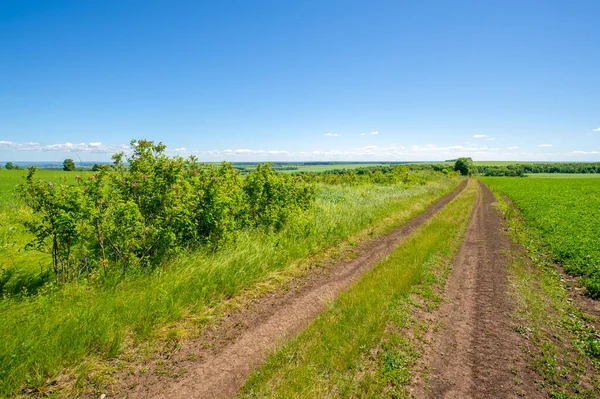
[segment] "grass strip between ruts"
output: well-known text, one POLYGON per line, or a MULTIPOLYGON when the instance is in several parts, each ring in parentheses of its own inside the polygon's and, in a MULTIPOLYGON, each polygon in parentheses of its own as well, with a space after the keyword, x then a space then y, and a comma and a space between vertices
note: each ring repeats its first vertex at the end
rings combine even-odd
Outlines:
POLYGON ((448 265, 454 256, 468 224, 478 188, 472 180, 462 193, 397 247, 394 251, 346 292, 341 295, 305 330, 296 338, 284 345, 269 357, 263 366, 249 378, 240 395, 247 397, 396 397, 408 396, 407 387, 411 378, 411 369, 419 355, 418 346, 409 336, 408 329, 416 322, 412 314, 415 308, 413 295, 418 289, 420 297, 437 295, 428 287, 436 283, 436 274, 432 271, 442 264, 448 265))

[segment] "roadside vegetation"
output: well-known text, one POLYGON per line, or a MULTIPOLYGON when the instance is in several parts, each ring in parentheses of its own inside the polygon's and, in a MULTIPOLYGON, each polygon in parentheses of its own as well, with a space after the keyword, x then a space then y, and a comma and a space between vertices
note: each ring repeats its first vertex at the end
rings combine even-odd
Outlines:
POLYGON ((195 161, 167 158, 153 143, 143 142, 135 156, 126 163, 117 156, 114 166, 93 172, 30 171, 26 180, 23 171, 0 171, 0 227, 2 232, 0 274, 0 396, 53 394, 60 386, 67 369, 74 385, 102 383, 88 378, 99 367, 110 367, 109 362, 127 349, 158 340, 198 334, 214 314, 215 307, 242 292, 256 289, 260 282, 291 267, 301 260, 338 244, 349 237, 385 222, 389 229, 422 212, 436 199, 452 190, 461 179, 452 172, 396 170, 396 177, 380 181, 363 177, 359 183, 343 179, 327 183, 316 178, 307 183, 299 177, 285 176, 265 166, 243 177, 227 164, 201 168, 195 161), (11 190, 20 183, 19 195, 11 190), (182 322, 187 330, 181 331, 182 322))
POLYGON ((523 179, 501 178, 483 178, 482 181, 495 190, 508 196, 521 213, 531 231, 547 250, 553 261, 562 265, 567 273, 581 277, 583 284, 592 298, 600 298, 600 230, 597 225, 600 215, 600 185, 593 179, 523 179))
POLYGON ((415 309, 421 308, 430 310, 438 306, 441 300, 436 289, 443 287, 449 266, 458 249, 469 220, 477 191, 477 184, 471 180, 468 188, 396 248, 388 257, 369 272, 349 290, 339 297, 295 339, 284 345, 269 357, 263 366, 250 377, 242 392, 242 397, 364 397, 410 397, 407 388, 411 381, 411 370, 420 355, 421 337, 429 327, 415 317, 415 309))
MULTIPOLYGON (((527 340, 521 351, 530 355, 531 366, 541 377, 540 385, 555 399, 600 398, 600 332, 593 325, 600 326, 600 320, 586 313, 577 299, 577 284, 571 285, 556 267, 552 256, 547 255, 548 246, 538 227, 528 221, 523 212, 501 191, 496 190, 496 198, 506 222, 511 239, 526 251, 511 254, 511 265, 509 271, 509 278, 515 300, 514 323, 513 328, 527 340)), ((505 186, 486 179, 492 187, 499 186, 504 190, 505 186)))

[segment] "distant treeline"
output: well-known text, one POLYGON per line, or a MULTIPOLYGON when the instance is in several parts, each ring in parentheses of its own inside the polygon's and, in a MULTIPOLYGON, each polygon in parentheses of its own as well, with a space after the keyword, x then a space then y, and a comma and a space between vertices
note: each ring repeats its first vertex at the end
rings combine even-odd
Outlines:
POLYGON ((531 163, 517 164, 502 166, 473 165, 473 169, 476 174, 486 176, 523 176, 527 174, 544 173, 580 173, 584 174, 593 173, 600 173, 600 162, 587 162, 553 163, 531 163))
POLYGON ((362 167, 351 169, 335 169, 326 171, 312 172, 297 172, 293 175, 302 176, 304 181, 331 184, 353 185, 374 183, 379 184, 412 183, 423 184, 431 180, 432 172, 439 172, 439 176, 451 174, 456 174, 452 166, 440 164, 396 164, 394 165, 382 165, 362 167))

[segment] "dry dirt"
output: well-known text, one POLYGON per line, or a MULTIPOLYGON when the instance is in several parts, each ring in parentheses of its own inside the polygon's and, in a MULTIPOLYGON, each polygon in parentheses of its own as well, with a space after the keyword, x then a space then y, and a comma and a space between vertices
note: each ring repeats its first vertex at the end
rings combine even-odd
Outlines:
POLYGON ((156 359, 146 366, 148 371, 142 374, 137 373, 123 379, 110 397, 149 398, 210 398, 229 397, 235 395, 249 374, 263 362, 269 352, 307 326, 326 306, 329 302, 392 251, 394 247, 454 198, 466 185, 466 179, 456 190, 440 199, 424 212, 390 234, 359 244, 357 250, 358 256, 351 260, 340 261, 332 267, 299 279, 286 289, 269 296, 253 301, 247 308, 229 316, 221 323, 198 339, 187 343, 164 359, 156 359), (180 376, 178 372, 164 373, 157 372, 165 361, 170 364, 170 370, 187 370, 180 376), (179 375, 179 379, 174 379, 172 374, 179 375))
POLYGON ((474 210, 473 217, 447 283, 444 294, 445 300, 436 313, 437 321, 444 327, 433 336, 433 343, 428 346, 418 368, 425 371, 423 376, 417 377, 412 388, 413 396, 419 398, 539 398, 546 397, 536 383, 536 377, 528 367, 526 355, 520 352, 524 343, 523 338, 511 328, 511 302, 508 294, 507 271, 510 259, 507 253, 514 248, 505 232, 501 215, 493 205, 494 197, 488 188, 480 182, 480 189, 474 210))

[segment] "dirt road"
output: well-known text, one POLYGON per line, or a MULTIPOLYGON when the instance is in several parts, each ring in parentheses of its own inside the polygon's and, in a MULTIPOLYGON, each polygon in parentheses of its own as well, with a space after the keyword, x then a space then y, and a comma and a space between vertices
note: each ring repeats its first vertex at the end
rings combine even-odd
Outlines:
MULTIPOLYGON (((325 308, 328 303, 387 255, 405 238, 454 198, 466 185, 466 179, 456 190, 440 199, 423 213, 386 236, 371 240, 359 245, 357 258, 339 262, 325 273, 312 275, 295 282, 291 289, 254 302, 251 306, 238 314, 232 315, 203 339, 190 343, 171 358, 169 362, 187 370, 182 379, 175 381, 171 378, 162 378, 151 372, 128 379, 124 383, 135 388, 122 390, 120 396, 151 398, 210 398, 229 397, 235 395, 249 374, 263 362, 269 350, 300 331, 325 308)), ((157 369, 155 364, 148 369, 157 369)))
POLYGON ((434 343, 430 345, 421 361, 421 369, 429 369, 429 380, 419 380, 413 390, 413 395, 418 398, 513 398, 522 397, 531 398, 546 397, 535 384, 535 377, 527 368, 526 360, 521 352, 523 338, 512 329, 510 316, 511 306, 507 283, 507 269, 510 260, 508 253, 512 245, 504 231, 503 221, 497 209, 493 206, 494 198, 489 189, 480 182, 480 189, 471 222, 447 283, 445 293, 445 302, 438 310, 437 319, 446 327, 433 336, 434 343))

